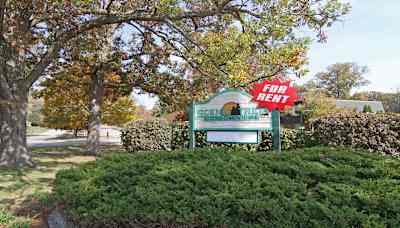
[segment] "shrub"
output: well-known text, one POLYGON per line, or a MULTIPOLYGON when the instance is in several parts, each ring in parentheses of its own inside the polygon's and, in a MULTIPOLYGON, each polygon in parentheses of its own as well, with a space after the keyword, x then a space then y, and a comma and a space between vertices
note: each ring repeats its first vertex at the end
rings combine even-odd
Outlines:
MULTIPOLYGON (((189 147, 189 131, 187 122, 181 122, 170 124, 165 121, 157 119, 156 120, 146 121, 136 121, 128 124, 122 132, 121 137, 124 146, 127 151, 132 152, 147 150, 161 150, 159 149, 169 150, 184 149, 189 147)), ((206 140, 206 132, 196 132, 196 147, 225 148, 234 148, 255 151, 267 151, 272 150, 272 134, 269 132, 262 132, 262 141, 259 145, 239 144, 207 143, 206 140)), ((289 149, 300 148, 312 144, 309 140, 311 135, 307 132, 302 130, 288 129, 283 129, 281 137, 283 149, 289 149)))
POLYGON ((26 218, 22 217, 17 217, 8 212, 4 209, 0 208, 0 227, 17 228, 29 228, 30 226, 30 220, 26 218))
POLYGON ((128 152, 134 152, 144 150, 171 150, 172 134, 171 135, 172 129, 170 125, 166 121, 159 119, 153 119, 151 120, 140 120, 128 123, 121 133, 121 138, 123 145, 128 152))
POLYGON ((314 137, 323 144, 335 146, 342 146, 342 145, 358 147, 393 155, 400 156, 400 115, 394 114, 355 113, 351 114, 348 113, 344 114, 339 114, 322 117, 311 122, 314 137))
POLYGON ((400 227, 400 161, 390 157, 381 156, 345 149, 311 148, 278 155, 270 153, 253 153, 220 149, 204 149, 193 151, 179 151, 152 153, 118 154, 110 155, 73 169, 60 171, 56 176, 54 192, 57 202, 64 206, 67 216, 81 227, 253 227, 400 227))
POLYGON ((371 106, 369 105, 364 105, 363 108, 363 113, 372 113, 373 112, 371 106))

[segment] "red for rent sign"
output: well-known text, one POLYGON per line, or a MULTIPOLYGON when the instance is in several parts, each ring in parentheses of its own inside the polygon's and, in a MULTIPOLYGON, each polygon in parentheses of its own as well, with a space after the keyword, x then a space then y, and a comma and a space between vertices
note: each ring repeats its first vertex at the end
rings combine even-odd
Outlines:
POLYGON ((261 83, 257 84, 255 89, 250 92, 253 96, 253 101, 257 102, 260 108, 266 108, 270 111, 276 109, 282 111, 284 110, 286 106, 293 106, 295 101, 297 97, 296 89, 290 85, 290 81, 284 82, 278 81, 280 80, 275 80, 271 82, 267 80, 261 83))

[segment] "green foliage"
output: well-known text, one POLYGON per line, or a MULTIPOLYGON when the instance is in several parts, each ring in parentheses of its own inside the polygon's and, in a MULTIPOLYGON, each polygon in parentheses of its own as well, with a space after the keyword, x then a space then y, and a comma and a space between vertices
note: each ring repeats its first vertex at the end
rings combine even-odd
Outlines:
POLYGON ((119 98, 115 101, 114 102, 107 100, 104 102, 102 116, 102 120, 104 124, 114 125, 118 126, 122 126, 125 124, 138 118, 136 114, 136 106, 132 100, 132 98, 128 96, 124 96, 119 98))
POLYGON ((3 209, 0 209, 0 225, 6 225, 10 223, 11 221, 15 219, 15 217, 8 212, 3 209))
POLYGON ((341 112, 351 112, 351 110, 346 109, 337 107, 335 99, 326 95, 323 91, 312 89, 304 93, 305 104, 304 102, 304 104, 301 108, 300 112, 304 112, 305 120, 307 123, 314 119, 325 116, 331 114, 333 114, 341 112))
POLYGON ((321 143, 333 146, 340 146, 344 145, 349 146, 359 147, 395 156, 400 156, 400 115, 396 114, 383 114, 361 113, 342 113, 340 114, 332 115, 315 119, 311 124, 313 131, 313 137, 321 143))
MULTIPOLYGON (((171 150, 188 148, 189 143, 188 124, 183 122, 171 124, 165 121, 158 119, 153 119, 149 121, 140 120, 132 122, 125 126, 121 134, 121 139, 126 150, 130 152, 134 152, 146 150, 158 150, 162 149, 167 150, 171 150)), ((262 142, 258 145, 229 144, 219 143, 206 143, 206 132, 196 132, 196 147, 225 148, 235 148, 253 151, 268 151, 272 150, 272 134, 269 132, 262 132, 262 142)), ((302 130, 283 129, 281 137, 282 139, 282 148, 286 150, 289 149, 300 148, 306 146, 314 145, 310 133, 302 130)))
POLYGON ((54 192, 59 203, 65 206, 66 214, 81 227, 184 227, 276 227, 394 227, 400 227, 400 161, 394 158, 374 155, 349 149, 312 148, 284 153, 278 156, 271 153, 254 153, 221 149, 202 149, 194 151, 179 151, 154 153, 116 154, 102 158, 74 169, 60 171, 56 177, 54 192))
POLYGON ((167 150, 171 149, 172 139, 172 129, 170 125, 165 121, 160 119, 152 119, 147 121, 145 120, 140 120, 128 123, 121 133, 121 137, 123 145, 127 151, 133 152, 143 150, 167 150))
POLYGON ((372 111, 372 109, 370 105, 364 105, 363 109, 363 113, 371 113, 372 111))

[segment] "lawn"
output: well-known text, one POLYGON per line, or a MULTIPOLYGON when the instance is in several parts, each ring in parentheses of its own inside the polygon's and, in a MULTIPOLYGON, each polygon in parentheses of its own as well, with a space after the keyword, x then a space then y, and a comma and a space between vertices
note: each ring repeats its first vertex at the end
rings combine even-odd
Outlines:
MULTIPOLYGON (((38 167, 21 170, 0 169, 0 227, 6 223, 17 219, 10 213, 30 218, 37 218, 41 209, 38 204, 38 198, 46 197, 47 193, 51 191, 56 172, 62 169, 66 169, 96 159, 92 156, 87 156, 83 155, 84 149, 81 147, 73 147, 47 148, 42 149, 38 148, 33 149, 34 159, 38 167)), ((103 150, 114 150, 120 148, 108 147, 104 147, 103 150)))

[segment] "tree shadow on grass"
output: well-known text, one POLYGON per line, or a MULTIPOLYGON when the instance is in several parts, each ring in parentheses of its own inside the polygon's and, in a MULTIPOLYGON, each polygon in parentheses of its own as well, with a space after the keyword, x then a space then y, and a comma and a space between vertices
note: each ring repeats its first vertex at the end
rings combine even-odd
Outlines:
POLYGON ((37 165, 35 168, 27 168, 18 170, 12 169, 0 169, 0 205, 13 211, 15 211, 19 208, 26 208, 29 200, 31 201, 39 194, 51 191, 56 173, 60 170, 76 166, 86 162, 95 160, 95 156, 84 156, 85 149, 81 147, 76 147, 71 146, 67 147, 33 149, 33 158, 37 165))

